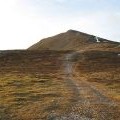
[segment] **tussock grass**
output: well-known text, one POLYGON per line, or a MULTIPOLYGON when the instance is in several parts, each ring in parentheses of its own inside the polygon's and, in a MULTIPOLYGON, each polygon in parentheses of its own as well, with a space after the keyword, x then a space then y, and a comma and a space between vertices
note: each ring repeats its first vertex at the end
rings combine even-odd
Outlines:
POLYGON ((1 65, 0 72, 0 119, 3 120, 11 119, 12 120, 24 120, 47 119, 47 118, 51 113, 55 111, 58 116, 64 112, 69 105, 70 103, 70 99, 72 98, 72 94, 70 90, 65 88, 67 88, 61 70, 62 59, 64 52, 41 51, 38 52, 32 51, 13 51, 5 53, 2 57, 1 55, 0 63, 1 65))
POLYGON ((76 67, 76 69, 79 75, 79 77, 81 77, 90 82, 91 83, 93 82, 98 84, 103 88, 105 88, 111 91, 111 97, 117 99, 119 102, 120 100, 120 57, 118 55, 119 51, 112 52, 110 51, 87 51, 89 52, 85 52, 80 56, 82 56, 78 63, 76 67))

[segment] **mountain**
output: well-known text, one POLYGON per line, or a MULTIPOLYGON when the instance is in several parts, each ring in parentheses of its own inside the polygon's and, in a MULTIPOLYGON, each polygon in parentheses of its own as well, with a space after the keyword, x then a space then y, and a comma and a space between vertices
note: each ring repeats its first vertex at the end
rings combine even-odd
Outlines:
POLYGON ((111 120, 118 120, 120 115, 120 43, 111 41, 91 35, 72 30, 56 35, 56 36, 44 39, 32 46, 26 50, 10 50, 0 51, 0 120, 64 120, 75 120, 76 118, 79 120, 84 119, 104 120, 102 119, 111 120))
POLYGON ((52 37, 46 38, 41 40, 37 43, 28 48, 28 50, 86 50, 95 49, 100 50, 105 49, 103 50, 108 49, 112 49, 117 50, 115 49, 120 49, 120 43, 118 42, 111 41, 109 40, 94 36, 95 35, 91 35, 77 31, 73 30, 68 30, 67 32, 58 34, 58 35, 52 37))

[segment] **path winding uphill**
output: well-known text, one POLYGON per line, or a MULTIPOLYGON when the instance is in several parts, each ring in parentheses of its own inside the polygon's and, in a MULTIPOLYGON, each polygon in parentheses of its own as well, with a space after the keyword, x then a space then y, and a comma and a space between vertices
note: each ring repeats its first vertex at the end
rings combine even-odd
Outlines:
POLYGON ((119 120, 119 111, 117 103, 116 103, 102 93, 94 86, 89 84, 88 82, 84 81, 78 81, 74 79, 72 75, 73 73, 73 67, 75 63, 76 57, 80 54, 73 52, 75 53, 67 54, 64 61, 64 68, 66 83, 67 85, 73 93, 74 101, 71 102, 71 104, 66 111, 66 113, 65 114, 60 116, 57 120, 119 120))
MULTIPOLYGON (((84 59, 83 54, 78 52, 72 52, 68 51, 64 52, 52 51, 7 51, 1 53, 0 60, 0 99, 0 115, 0 120, 120 120, 120 106, 119 101, 117 102, 114 101, 106 95, 106 91, 100 89, 95 86, 97 85, 92 82, 85 80, 81 80, 79 76, 75 75, 78 71, 80 73, 79 69, 77 72, 75 68, 79 67, 79 61, 84 59)), ((119 65, 118 53, 112 56, 118 60, 114 60, 108 64, 108 67, 114 67, 116 70, 119 65), (112 63, 115 62, 115 67, 112 63)), ((84 63, 80 63, 80 65, 87 64, 87 59, 84 63)), ((101 59, 105 58, 108 60, 105 55, 101 59)), ((95 69, 98 69, 99 64, 95 69)), ((89 54, 90 57, 93 54, 89 54)), ((96 62, 99 62, 98 58, 96 62)), ((103 63, 105 62, 101 62, 100 65, 103 63)), ((115 77, 118 79, 120 77, 115 77)), ((81 75, 82 77, 82 70, 81 75)), ((96 52, 95 57, 97 53, 96 52)), ((107 54, 110 55, 112 54, 107 54)), ((118 94, 120 93, 115 93, 118 94)))

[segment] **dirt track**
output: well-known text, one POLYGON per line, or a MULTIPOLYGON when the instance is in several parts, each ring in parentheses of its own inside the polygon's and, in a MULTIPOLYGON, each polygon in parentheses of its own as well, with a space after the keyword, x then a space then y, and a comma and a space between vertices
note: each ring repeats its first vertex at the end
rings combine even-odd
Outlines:
POLYGON ((65 78, 67 86, 73 93, 73 95, 74 101, 71 101, 71 105, 69 106, 64 114, 59 116, 59 117, 52 116, 50 119, 53 120, 119 120, 119 109, 117 103, 116 103, 109 98, 102 94, 95 86, 91 85, 87 82, 83 81, 78 81, 74 79, 72 75, 73 73, 74 59, 77 55, 77 53, 73 53, 71 54, 67 54, 64 61, 64 66, 65 78))

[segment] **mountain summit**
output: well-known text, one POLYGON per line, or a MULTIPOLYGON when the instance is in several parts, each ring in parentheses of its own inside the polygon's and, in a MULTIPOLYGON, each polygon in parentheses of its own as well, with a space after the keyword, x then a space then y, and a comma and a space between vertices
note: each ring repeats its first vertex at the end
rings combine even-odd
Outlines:
POLYGON ((120 47, 119 48, 120 43, 111 41, 106 39, 101 38, 93 35, 91 35, 81 32, 74 30, 68 30, 67 32, 58 34, 58 35, 52 37, 46 38, 41 40, 37 43, 28 48, 28 50, 78 50, 95 49, 113 49, 111 48, 119 49, 120 47))

